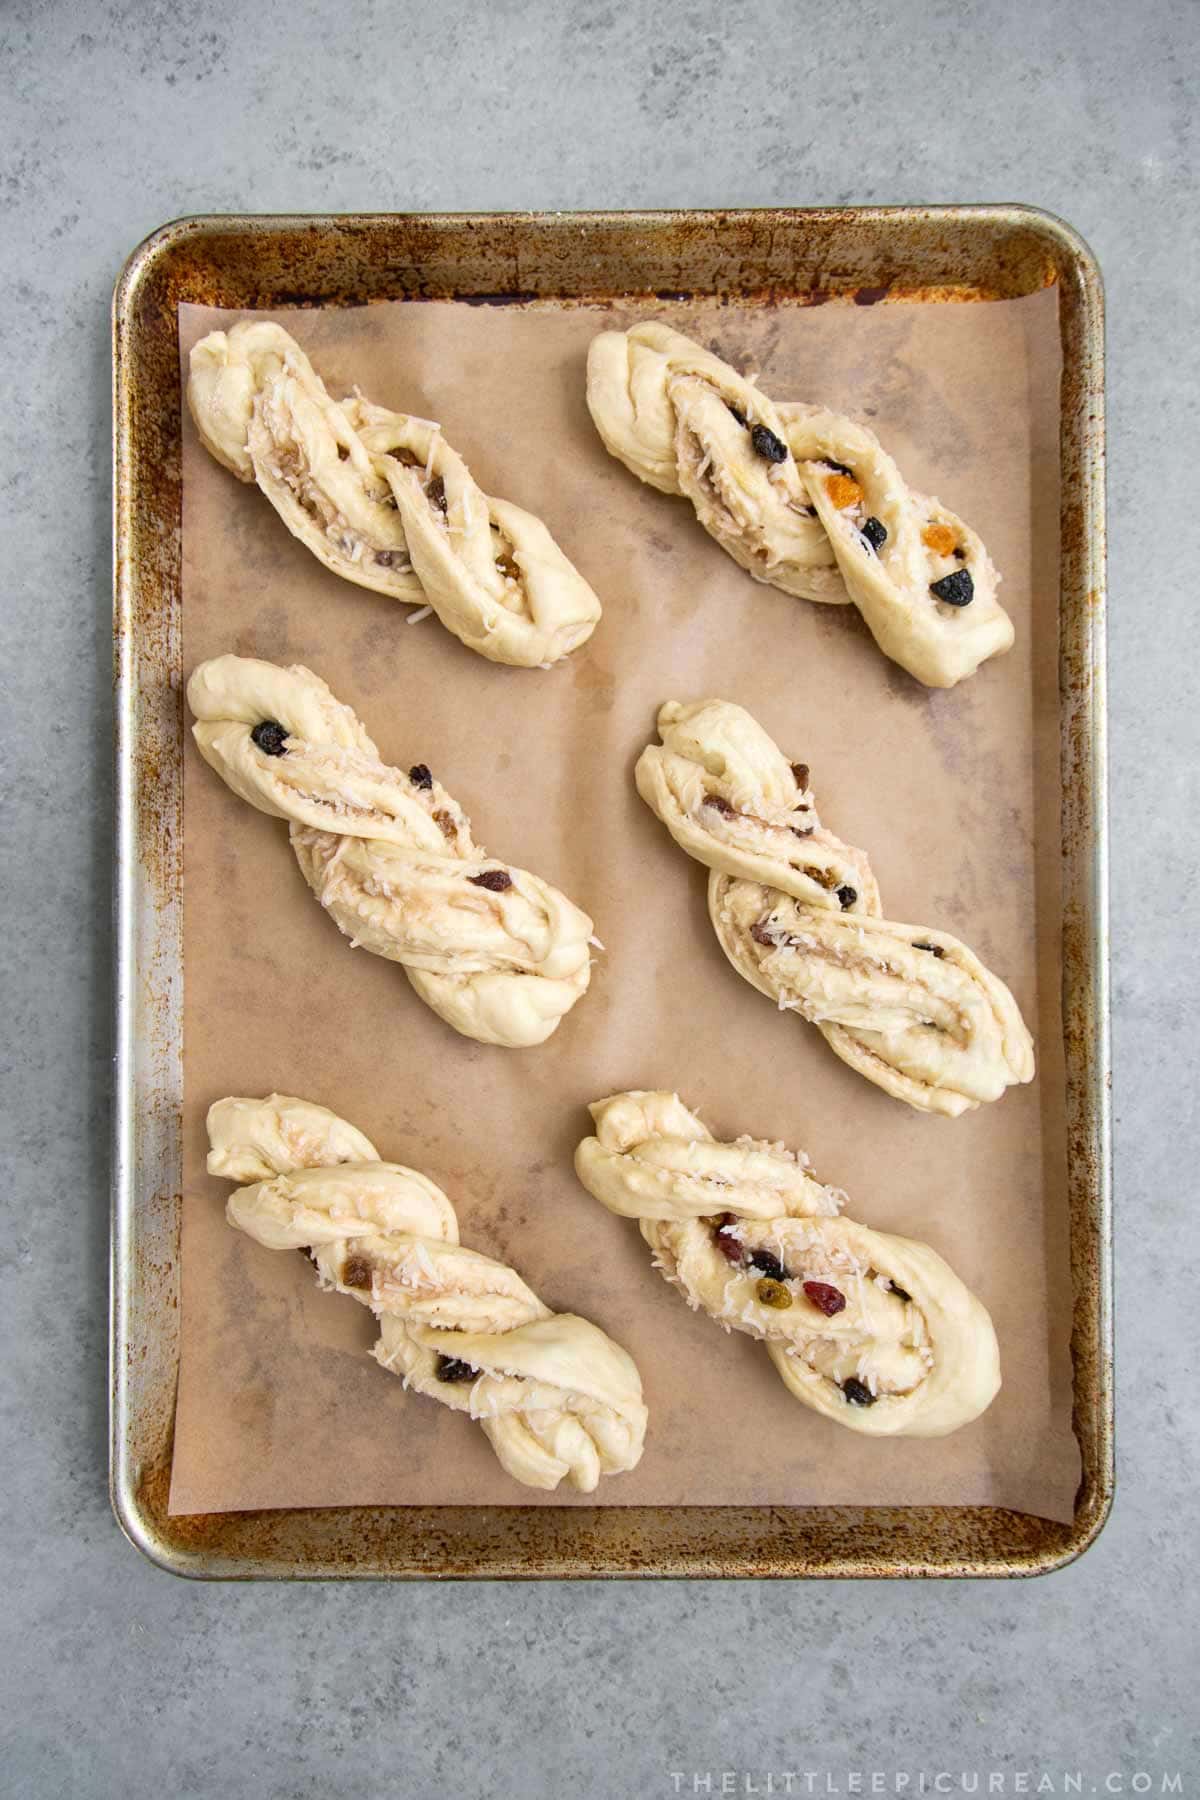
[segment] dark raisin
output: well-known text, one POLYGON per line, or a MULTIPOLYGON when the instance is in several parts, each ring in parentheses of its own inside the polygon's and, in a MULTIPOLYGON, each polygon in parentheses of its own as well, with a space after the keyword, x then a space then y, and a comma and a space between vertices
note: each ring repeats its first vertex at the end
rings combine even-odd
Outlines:
POLYGON ((771 934, 768 923, 763 921, 758 921, 750 929, 750 934, 754 941, 761 945, 773 948, 777 947, 775 938, 771 934))
POLYGON ((868 542, 873 550, 877 553, 887 539, 888 533, 886 529, 878 518, 871 516, 866 519, 861 529, 862 535, 868 542))
POLYGON ((405 448, 396 448, 388 452, 391 457, 407 467, 418 467, 423 466, 415 455, 405 448))
POLYGON ((340 461, 350 460, 350 450, 345 446, 339 443, 337 446, 337 454, 340 461))
POLYGON ((343 1265, 341 1278, 344 1286, 354 1289, 369 1289, 372 1284, 372 1273, 370 1261, 360 1255, 350 1255, 343 1265))
POLYGON ((944 958, 945 952, 943 947, 929 943, 923 942, 914 943, 913 947, 931 954, 938 958, 944 958))
POLYGON ((836 891, 842 910, 849 910, 854 904, 858 897, 857 889, 846 884, 838 887, 836 891))
POLYGON ((911 1294, 892 1280, 890 1291, 903 1302, 911 1302, 912 1298, 911 1294))
POLYGON ((464 1360, 439 1354, 437 1359, 436 1372, 437 1379, 446 1383, 459 1383, 467 1381, 473 1381, 478 1373, 477 1369, 464 1360))
POLYGON ((842 1384, 844 1396, 849 1403, 860 1406, 869 1406, 874 1404, 877 1397, 872 1394, 868 1386, 856 1377, 850 1377, 842 1384))
POLYGON ((251 732, 252 740, 263 753, 269 756, 281 756, 285 754, 285 740, 289 734, 284 726, 273 720, 265 720, 256 725, 251 732))
POLYGON ((433 782, 432 773, 427 765, 417 764, 409 769, 409 778, 412 784, 420 790, 432 790, 433 782))
POLYGON ((502 892, 512 887, 512 878, 505 870, 489 870, 466 878, 470 883, 493 892, 502 892))
POLYGON ((430 503, 444 514, 448 511, 443 478, 439 475, 434 477, 429 483, 426 490, 426 496, 430 503))
POLYGON ((810 779, 810 769, 808 765, 801 763, 795 763, 790 766, 798 787, 802 792, 807 790, 810 779))
POLYGON ((815 1280, 807 1280, 802 1283, 804 1294, 815 1307, 827 1317, 831 1317, 841 1312, 846 1306, 845 1296, 836 1286, 815 1280))
POLYGON ((390 568, 396 561, 397 553, 390 550, 375 550, 374 560, 377 565, 390 568))
POLYGON ((974 599, 974 588, 972 576, 967 569, 953 571, 930 585, 930 591, 941 601, 956 607, 965 607, 974 599))
POLYGON ((727 401, 726 404, 728 410, 732 415, 741 427, 746 428, 748 424, 747 416, 731 403, 727 401))
POLYGON ((520 576, 520 568, 508 553, 502 553, 495 558, 497 568, 501 575, 508 579, 519 580, 520 576))
POLYGON ((705 795, 704 805, 714 808, 724 817, 734 816, 735 809, 729 801, 722 796, 714 794, 705 795))
POLYGON ((737 1215, 728 1212, 723 1215, 715 1233, 715 1243, 718 1250, 727 1261, 740 1266, 743 1261, 744 1250, 741 1242, 730 1233, 730 1227, 737 1223, 737 1215))
POLYGON ((825 459, 825 466, 835 472, 851 479, 854 479, 854 473, 852 469, 846 465, 833 461, 830 459, 825 459))
POLYGON ((784 442, 766 426, 762 424, 756 424, 751 429, 751 441, 754 451, 763 459, 778 465, 788 459, 788 449, 784 442))
POLYGON ((788 1279, 788 1273, 782 1262, 768 1250, 757 1249, 750 1252, 749 1259, 751 1265, 773 1279, 781 1282, 788 1279))
POLYGON ((806 827, 793 827, 789 828, 794 835, 801 839, 807 838, 813 835, 814 827, 810 826, 806 827))

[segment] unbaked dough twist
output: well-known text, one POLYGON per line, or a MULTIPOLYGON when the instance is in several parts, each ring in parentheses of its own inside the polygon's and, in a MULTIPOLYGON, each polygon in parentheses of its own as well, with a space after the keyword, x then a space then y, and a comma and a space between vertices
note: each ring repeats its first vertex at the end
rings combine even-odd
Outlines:
POLYGON ((703 527, 756 579, 811 601, 855 604, 883 652, 927 686, 950 687, 1013 643, 1013 625, 995 597, 999 578, 978 535, 941 504, 912 490, 871 431, 844 416, 804 403, 774 404, 755 384, 689 338, 660 323, 649 322, 594 338, 588 357, 587 398, 593 419, 608 450, 647 484, 689 498, 703 527))
POLYGON ((637 1219, 661 1274, 680 1288, 691 1307, 704 1310, 725 1327, 761 1339, 788 1390, 806 1405, 849 1428, 872 1435, 941 1436, 982 1414, 1000 1387, 998 1348, 990 1316, 939 1255, 923 1244, 871 1230, 837 1214, 845 1195, 817 1181, 803 1153, 750 1137, 720 1143, 675 1094, 633 1091, 592 1104, 596 1133, 578 1145, 575 1168, 583 1185, 613 1213, 637 1219))
POLYGON ((387 410, 356 396, 334 402, 302 349, 282 327, 269 321, 246 321, 206 336, 191 351, 188 400, 200 437, 213 456, 246 483, 255 480, 290 529, 334 574, 407 603, 430 606, 448 629, 470 648, 493 661, 526 667, 551 664, 587 640, 601 615, 599 600, 538 518, 511 503, 486 496, 433 421, 387 410))
POLYGON ((563 1479, 586 1493, 595 1490, 601 1475, 633 1469, 642 1453, 647 1417, 637 1365, 603 1331, 578 1315, 552 1313, 511 1268, 459 1245, 456 1212, 444 1192, 418 1171, 381 1161, 369 1139, 327 1109, 295 1097, 273 1094, 262 1100, 229 1097, 208 1111, 209 1173, 241 1184, 227 1201, 228 1222, 270 1249, 306 1249, 315 1263, 323 1286, 367 1304, 380 1322, 381 1335, 372 1352, 383 1367, 402 1376, 405 1385, 479 1421, 505 1470, 524 1485, 551 1490, 563 1479))
POLYGON ((820 826, 804 765, 792 765, 744 708, 711 698, 688 705, 668 701, 658 714, 662 745, 647 746, 634 771, 639 792, 685 851, 709 868, 709 913, 721 947, 737 971, 771 1000, 816 1024, 837 1055, 876 1085, 920 1111, 953 1116, 1000 1097, 1008 1085, 1031 1081, 1035 1070, 1032 1042, 1010 990, 959 940, 934 928, 884 920, 877 886, 864 852, 846 846, 820 826))
POLYGON ((228 655, 198 665, 188 684, 188 702, 198 721, 192 730, 201 754, 234 792, 261 811, 289 822, 291 846, 309 886, 351 943, 401 964, 421 999, 459 1032, 485 1043, 521 1048, 543 1042, 589 986, 592 920, 556 889, 526 871, 490 858, 472 839, 469 819, 423 763, 406 773, 386 765, 355 715, 310 670, 228 655))

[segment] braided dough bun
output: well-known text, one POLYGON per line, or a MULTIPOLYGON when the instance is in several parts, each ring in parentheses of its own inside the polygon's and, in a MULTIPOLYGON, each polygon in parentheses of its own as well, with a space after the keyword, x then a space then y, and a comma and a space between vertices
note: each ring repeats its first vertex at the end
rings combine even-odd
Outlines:
POLYGON ((233 791, 263 813, 289 821, 291 846, 307 882, 339 928, 353 943, 400 964, 421 998, 461 1034, 487 1043, 520 1048, 543 1042, 589 986, 592 920, 556 889, 528 872, 490 858, 474 843, 466 814, 423 764, 408 773, 386 766, 358 719, 311 670, 225 655, 198 666, 188 684, 188 702, 197 720, 192 731, 201 754, 233 791), (276 728, 265 751, 253 735, 266 725, 276 728))
POLYGON ((643 480, 665 492, 687 495, 705 529, 756 579, 803 598, 824 603, 855 603, 883 652, 927 686, 951 687, 1013 643, 1013 625, 995 597, 999 578, 979 537, 939 503, 909 489, 894 462, 867 428, 826 409, 801 403, 773 404, 753 383, 679 332, 647 322, 625 332, 602 332, 589 347, 587 394, 589 409, 607 449, 643 480))
POLYGON ((837 1054, 871 1082, 920 1111, 953 1116, 999 1097, 1009 1085, 1034 1078, 1034 1046, 1010 991, 967 947, 944 931, 886 921, 866 855, 820 828, 804 764, 791 764, 750 715, 732 703, 711 699, 686 705, 668 701, 658 713, 662 747, 651 745, 640 756, 635 773, 639 793, 689 855, 709 867, 709 912, 720 946, 739 973, 782 1010, 793 1010, 816 1025, 837 1054), (796 817, 813 822, 811 836, 797 836, 796 817))
POLYGON ((302 349, 283 328, 268 321, 248 321, 208 335, 191 352, 188 400, 201 440, 214 457, 243 481, 256 481, 293 534, 336 575, 407 603, 430 606, 448 629, 470 648, 493 661, 527 667, 552 663, 587 641, 602 612, 595 594, 534 515, 484 494, 433 422, 373 405, 357 395, 338 404, 331 398, 302 349))
POLYGON ((382 1161, 368 1139, 323 1106, 274 1093, 263 1100, 229 1098, 215 1103, 208 1115, 210 1173, 234 1180, 259 1177, 229 1196, 228 1222, 269 1249, 304 1249, 313 1257, 322 1285, 366 1304, 380 1320, 381 1335, 372 1352, 382 1366, 403 1376, 404 1384, 478 1420, 506 1471, 523 1484, 551 1491, 564 1479, 585 1493, 595 1490, 601 1475, 633 1469, 642 1454, 647 1417, 638 1370, 629 1355, 596 1326, 573 1314, 553 1314, 511 1268, 459 1245, 457 1216, 447 1196, 422 1173, 382 1161))
POLYGON ((845 1195, 816 1181, 802 1152, 746 1137, 721 1144, 674 1093, 637 1091, 612 1096, 590 1106, 597 1134, 580 1142, 575 1161, 581 1183, 612 1212, 637 1219, 661 1274, 726 1328, 761 1339, 790 1392, 804 1404, 851 1429, 871 1435, 941 1436, 963 1426, 984 1412, 1000 1387, 998 1348, 990 1316, 942 1259, 926 1245, 871 1230, 836 1215, 845 1195))

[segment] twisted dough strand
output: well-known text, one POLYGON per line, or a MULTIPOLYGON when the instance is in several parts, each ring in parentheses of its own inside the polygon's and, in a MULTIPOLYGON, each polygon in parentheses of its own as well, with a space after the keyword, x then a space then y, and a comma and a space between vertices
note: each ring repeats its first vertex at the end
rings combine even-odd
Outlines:
POLYGON ((291 530, 335 575, 407 603, 431 606, 444 625, 470 648, 491 660, 521 667, 555 662, 588 639, 601 614, 599 601, 538 518, 509 503, 486 496, 433 422, 376 406, 356 395, 338 404, 331 398, 302 349, 282 327, 268 321, 247 321, 209 335, 192 349, 187 399, 200 436, 213 456, 245 482, 255 481, 291 530))
POLYGON ((1007 1086, 1034 1078, 1033 1045, 1012 995, 966 946, 945 932, 882 919, 878 888, 864 852, 845 845, 820 826, 804 765, 790 764, 764 730, 739 706, 711 699, 685 706, 668 701, 658 714, 662 746, 647 746, 634 771, 639 792, 684 850, 709 868, 709 913, 721 947, 738 972, 769 999, 815 1024, 838 1056, 876 1085, 920 1111, 953 1116, 1000 1097, 1007 1086))
POLYGON ((192 729, 200 752, 233 791, 260 811, 289 821, 291 846, 307 883, 351 942, 400 964, 421 998, 456 1030, 481 1042, 521 1048, 543 1042, 589 986, 592 921, 555 888, 530 873, 490 858, 474 843, 466 814, 423 764, 405 773, 385 765, 359 721, 311 670, 225 655, 198 666, 188 684, 188 702, 198 721, 192 729))
POLYGON ((802 1153, 743 1136, 732 1143, 716 1142, 697 1116, 672 1093, 635 1091, 609 1097, 590 1106, 597 1131, 578 1145, 575 1168, 583 1185, 612 1212, 637 1219, 660 1273, 721 1324, 761 1340, 793 1396, 843 1426, 870 1435, 941 1436, 971 1421, 989 1405, 1000 1385, 998 1347, 989 1314, 933 1249, 835 1216, 845 1195, 816 1181, 802 1153))
POLYGON ((593 340, 588 357, 587 398, 593 419, 608 450, 649 485, 690 499, 702 526, 756 579, 813 602, 855 604, 883 652, 928 686, 950 687, 1013 643, 1013 625, 995 597, 999 578, 979 537, 945 507, 909 488, 897 467, 867 427, 825 409, 798 403, 775 405, 758 387, 710 352, 662 324, 648 321, 626 332, 606 331, 593 340))
POLYGON ((327 1109, 294 1097, 273 1094, 262 1100, 231 1097, 215 1103, 208 1115, 210 1173, 250 1184, 238 1188, 227 1201, 228 1222, 269 1249, 307 1249, 316 1265, 323 1286, 367 1304, 380 1321, 381 1335, 372 1352, 382 1366, 403 1377, 405 1385, 479 1421, 506 1472, 525 1485, 551 1490, 563 1479, 584 1493, 595 1490, 601 1475, 631 1470, 641 1458, 647 1417, 637 1367, 601 1329, 574 1314, 553 1314, 511 1268, 459 1245, 455 1208, 433 1181, 411 1169, 381 1161, 369 1140, 327 1109))

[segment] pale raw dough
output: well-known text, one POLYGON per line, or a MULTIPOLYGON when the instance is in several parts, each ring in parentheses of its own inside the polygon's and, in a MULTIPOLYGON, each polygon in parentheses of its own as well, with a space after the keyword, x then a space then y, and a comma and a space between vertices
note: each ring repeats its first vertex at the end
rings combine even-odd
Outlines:
POLYGON ((660 1273, 723 1326, 761 1339, 790 1392, 806 1405, 853 1430, 872 1435, 942 1436, 970 1422, 985 1410, 1000 1387, 999 1353, 990 1316, 939 1255, 923 1244, 873 1231, 836 1214, 846 1195, 817 1181, 802 1152, 747 1137, 722 1144, 673 1093, 637 1091, 612 1096, 590 1106, 597 1131, 576 1149, 576 1168, 583 1185, 612 1212, 637 1219, 660 1273), (755 1252, 783 1267, 785 1277, 765 1284, 763 1270, 750 1263, 755 1252), (831 1315, 805 1293, 805 1282, 817 1282, 827 1306, 845 1303, 831 1315), (718 1228, 734 1259, 718 1247, 718 1228), (780 1306, 766 1304, 760 1293, 779 1299, 780 1306))
POLYGON ((511 1268, 460 1246, 455 1210, 441 1189, 415 1170, 382 1161, 363 1135, 324 1107, 274 1093, 261 1101, 232 1097, 215 1103, 208 1115, 210 1173, 236 1181, 267 1172, 229 1197, 228 1221, 268 1248, 309 1250, 323 1286, 367 1304, 380 1321, 381 1334, 372 1354, 408 1386, 478 1420, 506 1471, 522 1484, 551 1491, 564 1479, 581 1491, 593 1492, 601 1476, 633 1469, 641 1457, 647 1420, 638 1370, 632 1359, 599 1328, 576 1315, 552 1313, 511 1268), (446 1381, 446 1359, 476 1371, 472 1377, 446 1381))
POLYGON ((790 763, 751 716, 733 703, 711 699, 685 706, 669 701, 659 712, 662 746, 648 746, 635 768, 638 791, 685 851, 709 868, 709 912, 720 944, 736 970, 777 1005, 815 1023, 839 1057, 885 1091, 922 1111, 956 1117, 1034 1076, 1033 1043, 1010 991, 967 947, 944 931, 885 920, 866 856, 820 828, 805 767, 790 763), (796 817, 813 824, 811 836, 794 825, 796 817))
POLYGON ((199 665, 187 685, 199 752, 234 792, 259 810, 289 822, 291 845, 306 880, 331 917, 355 945, 402 964, 409 981, 427 1004, 459 1032, 482 1042, 516 1048, 542 1043, 589 986, 591 918, 539 877, 490 857, 473 842, 468 817, 423 764, 408 773, 387 766, 351 709, 337 701, 323 681, 306 668, 226 655, 199 665), (255 743, 253 729, 269 720, 287 733, 283 754, 269 754, 255 743))
POLYGON ((486 496, 433 422, 373 405, 357 396, 334 402, 302 349, 280 325, 256 319, 208 335, 191 350, 188 402, 200 436, 214 457, 244 481, 256 481, 290 529, 334 574, 407 603, 430 606, 448 629, 470 648, 496 662, 529 667, 552 663, 587 641, 602 613, 598 599, 537 518, 512 504, 486 496))
POLYGON ((599 334, 588 351, 588 407, 607 449, 643 480, 665 492, 689 497, 704 528, 756 579, 812 601, 855 604, 883 652, 927 686, 950 687, 1013 644, 1013 625, 995 597, 999 578, 978 535, 938 502, 913 492, 871 431, 848 418, 805 403, 773 404, 755 384, 689 338, 657 322, 599 334), (931 585, 957 573, 970 577, 970 599, 958 605, 941 600, 931 585), (862 529, 885 532, 876 549, 862 529))

